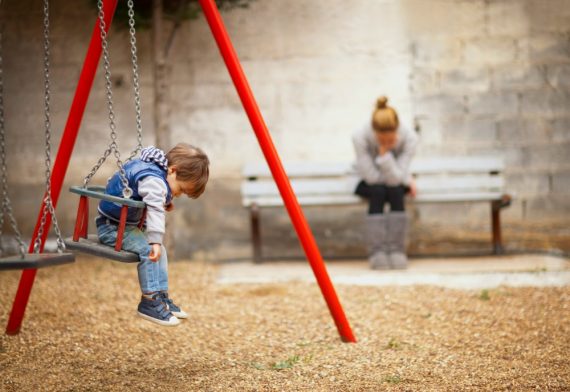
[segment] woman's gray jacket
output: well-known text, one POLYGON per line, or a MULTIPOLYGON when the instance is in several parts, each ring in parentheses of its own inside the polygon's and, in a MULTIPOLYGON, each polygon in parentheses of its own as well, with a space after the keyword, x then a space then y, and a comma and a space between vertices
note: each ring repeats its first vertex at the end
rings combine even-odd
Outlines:
POLYGON ((394 148, 380 157, 379 152, 379 145, 371 125, 367 125, 355 133, 352 138, 356 155, 356 171, 360 178, 370 185, 377 184, 384 184, 389 186, 406 185, 411 181, 410 168, 410 163, 415 153, 418 140, 416 133, 412 130, 402 125, 398 127, 398 139, 394 148))

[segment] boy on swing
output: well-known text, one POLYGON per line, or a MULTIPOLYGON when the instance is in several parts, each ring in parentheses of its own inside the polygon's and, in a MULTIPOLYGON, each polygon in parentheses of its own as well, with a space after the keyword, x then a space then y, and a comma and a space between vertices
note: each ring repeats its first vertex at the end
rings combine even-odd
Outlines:
MULTIPOLYGON (((138 308, 138 316, 161 325, 176 326, 188 315, 168 296, 168 262, 166 250, 162 244, 165 231, 165 213, 173 209, 172 199, 183 194, 196 200, 204 191, 209 177, 209 159, 201 149, 185 143, 179 143, 166 154, 161 150, 152 146, 142 149, 140 159, 134 159, 124 165, 127 181, 133 192, 131 199, 143 201, 146 205, 146 217, 143 231, 137 226, 144 212, 139 208, 128 207, 127 224, 121 249, 139 254, 138 273, 139 283, 142 295, 138 308)), ((101 200, 98 209, 99 215, 96 220, 99 242, 113 247, 116 240, 121 206, 109 201, 101 200)), ((109 180, 106 189, 107 194, 122 197, 123 185, 118 171, 109 180)))

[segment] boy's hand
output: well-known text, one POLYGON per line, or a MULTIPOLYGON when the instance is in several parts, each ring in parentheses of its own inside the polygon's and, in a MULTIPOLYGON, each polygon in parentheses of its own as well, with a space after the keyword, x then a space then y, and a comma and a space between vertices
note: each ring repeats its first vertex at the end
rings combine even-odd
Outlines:
POLYGON ((158 244, 154 243, 149 245, 151 245, 151 250, 149 255, 149 259, 153 262, 157 262, 159 259, 161 255, 161 244, 158 244))

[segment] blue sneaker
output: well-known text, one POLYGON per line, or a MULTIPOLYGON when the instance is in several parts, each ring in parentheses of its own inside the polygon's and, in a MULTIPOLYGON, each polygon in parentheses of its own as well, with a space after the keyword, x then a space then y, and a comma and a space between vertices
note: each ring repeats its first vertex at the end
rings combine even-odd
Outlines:
POLYGON ((152 296, 152 299, 141 297, 141 301, 138 306, 138 315, 143 318, 161 325, 168 326, 175 326, 180 324, 180 320, 168 309, 167 304, 163 300, 160 293, 157 293, 152 296))
POLYGON ((163 291, 159 292, 163 302, 165 302, 168 308, 173 315, 180 319, 186 319, 188 316, 186 312, 181 309, 178 305, 174 304, 173 300, 169 298, 168 293, 169 292, 163 291))

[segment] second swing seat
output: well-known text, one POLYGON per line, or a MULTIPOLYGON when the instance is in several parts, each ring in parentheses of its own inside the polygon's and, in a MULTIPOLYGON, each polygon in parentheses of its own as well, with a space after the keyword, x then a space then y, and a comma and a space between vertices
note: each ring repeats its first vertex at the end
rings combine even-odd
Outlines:
POLYGON ((74 255, 70 253, 28 253, 23 256, 15 255, 4 257, 0 259, 0 270, 36 269, 70 263, 75 261, 74 255))

